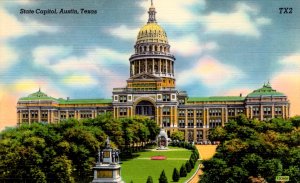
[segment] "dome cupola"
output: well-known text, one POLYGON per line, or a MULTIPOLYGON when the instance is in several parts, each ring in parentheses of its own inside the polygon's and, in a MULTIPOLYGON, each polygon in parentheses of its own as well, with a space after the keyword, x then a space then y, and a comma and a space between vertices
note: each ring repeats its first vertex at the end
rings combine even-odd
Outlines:
POLYGON ((157 84, 158 87, 150 87, 158 89, 156 88, 166 89, 175 88, 174 68, 174 64, 175 58, 170 52, 170 44, 169 46, 167 35, 164 29, 157 23, 156 16, 156 11, 152 0, 151 1, 151 5, 148 11, 149 16, 146 24, 139 30, 135 46, 135 53, 129 58, 130 64, 130 78, 127 83, 129 88, 140 86, 147 86, 150 84, 145 82, 148 77, 154 78, 155 82, 159 81, 160 83, 157 84), (137 78, 144 78, 143 81, 137 81, 137 78))

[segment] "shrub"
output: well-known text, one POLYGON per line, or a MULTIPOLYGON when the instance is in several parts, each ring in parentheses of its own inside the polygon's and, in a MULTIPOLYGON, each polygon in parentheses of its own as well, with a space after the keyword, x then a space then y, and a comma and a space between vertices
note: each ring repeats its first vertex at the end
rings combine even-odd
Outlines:
POLYGON ((175 168, 174 167, 172 178, 174 182, 178 182, 180 178, 180 176, 178 170, 175 168))
POLYGON ((186 169, 186 170, 188 173, 191 172, 191 168, 192 169, 189 161, 186 161, 185 165, 186 169))
POLYGON ((180 169, 180 177, 186 177, 187 175, 187 173, 185 165, 182 165, 180 169))
POLYGON ((153 183, 153 180, 151 176, 148 176, 147 181, 146 183, 153 183))
POLYGON ((159 183, 168 183, 167 177, 166 176, 164 170, 163 170, 161 174, 159 179, 159 183))

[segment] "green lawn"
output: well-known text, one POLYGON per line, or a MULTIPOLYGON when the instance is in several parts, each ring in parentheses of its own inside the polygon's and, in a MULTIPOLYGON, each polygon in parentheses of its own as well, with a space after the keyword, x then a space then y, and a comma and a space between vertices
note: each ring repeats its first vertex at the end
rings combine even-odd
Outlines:
MULTIPOLYGON (((122 173, 122 178, 126 183, 130 183, 131 179, 135 183, 146 183, 147 178, 149 175, 152 176, 154 183, 158 183, 158 179, 163 169, 164 169, 169 182, 172 182, 172 177, 173 169, 176 167, 179 171, 182 164, 186 162, 189 158, 191 154, 191 151, 186 149, 180 148, 172 148, 167 151, 148 151, 142 152, 135 154, 137 157, 126 161, 122 161, 121 168, 122 166, 121 175, 122 173), (150 160, 151 156, 157 156, 162 155, 167 157, 167 160, 150 160)), ((193 170, 189 173, 187 177, 181 178, 179 182, 182 183, 187 180, 192 176, 195 171, 197 166, 198 166, 199 162, 198 162, 193 170)))

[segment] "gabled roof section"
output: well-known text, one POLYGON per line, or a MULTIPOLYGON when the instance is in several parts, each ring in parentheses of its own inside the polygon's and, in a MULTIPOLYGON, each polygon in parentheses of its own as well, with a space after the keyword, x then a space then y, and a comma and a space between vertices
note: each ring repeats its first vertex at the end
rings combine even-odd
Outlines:
POLYGON ((247 95, 247 97, 253 97, 268 96, 286 96, 283 93, 279 92, 278 93, 275 89, 274 90, 271 86, 269 82, 268 83, 263 85, 263 87, 253 91, 253 92, 247 95))
POLYGON ((59 98, 61 99, 58 99, 59 104, 108 104, 112 103, 112 99, 65 99, 59 98))
POLYGON ((244 101, 245 99, 245 97, 235 96, 214 96, 212 97, 189 97, 187 102, 221 102, 225 101, 223 102, 236 101, 244 101))
POLYGON ((48 100, 57 101, 57 99, 49 96, 46 94, 40 91, 42 90, 38 89, 40 90, 36 92, 31 94, 26 97, 22 97, 18 100, 21 101, 27 101, 42 100, 48 100))

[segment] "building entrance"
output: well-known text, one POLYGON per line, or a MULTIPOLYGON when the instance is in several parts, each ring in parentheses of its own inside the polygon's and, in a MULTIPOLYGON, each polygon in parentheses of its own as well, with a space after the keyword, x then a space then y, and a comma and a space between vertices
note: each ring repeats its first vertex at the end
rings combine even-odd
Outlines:
POLYGON ((143 101, 139 102, 136 106, 135 111, 135 115, 140 115, 150 117, 152 119, 154 119, 155 115, 155 108, 153 104, 151 102, 147 101, 143 101))

